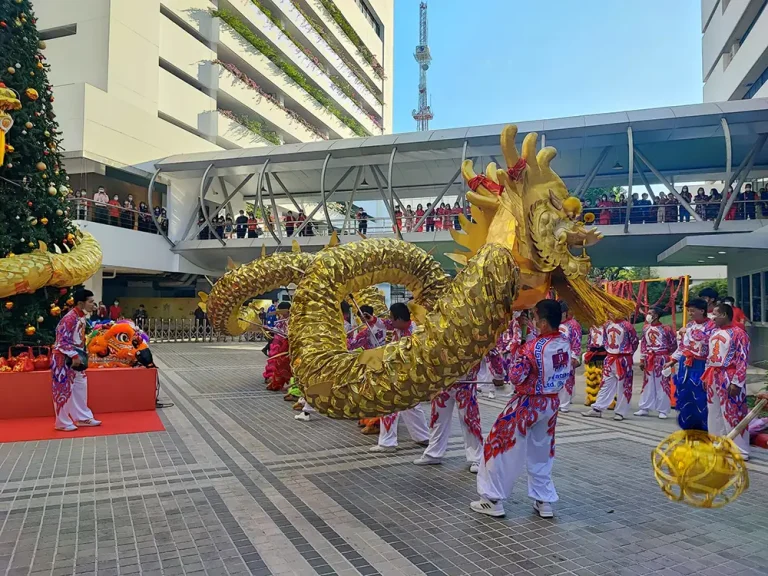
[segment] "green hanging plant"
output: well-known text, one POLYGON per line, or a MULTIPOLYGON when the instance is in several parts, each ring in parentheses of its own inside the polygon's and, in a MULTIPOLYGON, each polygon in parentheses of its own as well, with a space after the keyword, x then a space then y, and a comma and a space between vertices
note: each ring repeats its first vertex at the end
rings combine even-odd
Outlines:
POLYGON ((366 62, 370 64, 377 76, 382 79, 386 79, 384 69, 375 56, 367 47, 351 25, 344 16, 332 0, 318 0, 321 4, 336 23, 352 43, 366 62))
POLYGON ((268 141, 276 145, 283 144, 278 134, 268 128, 265 122, 238 114, 228 110, 219 109, 219 113, 239 124, 248 130, 268 141))
POLYGON ((356 135, 364 137, 371 135, 360 122, 341 111, 325 92, 311 84, 308 78, 294 65, 282 59, 273 46, 267 41, 255 35, 242 20, 234 14, 225 9, 210 10, 211 15, 219 18, 282 71, 296 84, 302 88, 329 112, 352 130, 356 135))

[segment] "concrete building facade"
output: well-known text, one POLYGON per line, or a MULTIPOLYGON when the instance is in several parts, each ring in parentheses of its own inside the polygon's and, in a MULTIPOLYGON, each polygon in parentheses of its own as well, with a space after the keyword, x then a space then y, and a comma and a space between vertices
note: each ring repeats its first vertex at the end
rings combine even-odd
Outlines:
POLYGON ((768 0, 702 0, 702 58, 703 98, 705 102, 712 102, 759 97, 768 97, 768 7, 768 0))
POLYGON ((378 135, 392 131, 393 0, 38 0, 35 4, 39 30, 46 41, 57 114, 63 133, 69 173, 104 172, 97 166, 134 167, 174 154, 378 135))

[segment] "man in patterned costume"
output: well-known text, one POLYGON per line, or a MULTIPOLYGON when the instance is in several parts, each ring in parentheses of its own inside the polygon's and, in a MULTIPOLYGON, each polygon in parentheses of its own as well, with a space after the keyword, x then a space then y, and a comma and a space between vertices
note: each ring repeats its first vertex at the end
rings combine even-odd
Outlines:
POLYGON ((680 344, 668 362, 667 366, 677 365, 677 372, 675 377, 676 395, 676 405, 678 412, 678 423, 681 429, 707 431, 707 394, 702 379, 709 353, 709 343, 711 335, 717 328, 713 321, 708 318, 708 304, 705 300, 699 298, 689 301, 687 309, 691 320, 684 329, 680 344))
POLYGON ((55 411, 55 429, 63 431, 74 431, 81 427, 99 426, 101 422, 95 419, 87 404, 87 379, 83 366, 83 357, 87 358, 84 353, 87 318, 96 307, 91 290, 79 289, 73 294, 74 306, 60 321, 57 327, 51 366, 53 399, 55 411), (68 366, 67 358, 71 359, 68 366))
MULTIPOLYGON (((732 307, 721 302, 714 307, 713 312, 716 328, 710 336, 708 355, 702 381, 706 387, 708 410, 708 433, 718 436, 726 436, 747 415, 748 409, 746 399, 746 373, 750 344, 747 332, 733 323, 734 314, 732 307)), ((749 459, 749 433, 747 429, 733 439, 745 459, 749 459)))
POLYGON ((562 313, 561 322, 559 329, 569 342, 571 351, 571 362, 574 369, 569 379, 560 393, 560 411, 565 413, 569 412, 575 385, 575 370, 581 363, 581 351, 582 329, 581 324, 575 319, 570 311, 566 302, 561 300, 559 301, 562 313))
POLYGON ((606 357, 603 366, 602 383, 597 398, 590 411, 583 413, 584 416, 601 418, 603 412, 608 409, 613 400, 617 397, 614 420, 619 421, 624 420, 629 409, 632 395, 633 361, 633 356, 638 347, 639 343, 635 328, 627 319, 614 317, 604 326, 604 347, 606 351, 606 357))
POLYGON ((269 357, 263 374, 266 384, 267 390, 274 391, 282 391, 285 385, 289 383, 292 375, 290 361, 287 333, 290 310, 290 302, 281 302, 277 307, 276 313, 278 318, 274 325, 274 330, 279 331, 273 335, 269 350, 269 357))
POLYGON ((477 490, 482 499, 471 503, 471 508, 476 512, 496 517, 505 516, 502 501, 510 496, 515 482, 527 466, 528 476, 528 494, 534 501, 534 510, 543 518, 553 518, 552 505, 558 498, 551 476, 554 459, 555 434, 559 405, 559 391, 563 388, 573 372, 570 344, 559 331, 562 313, 559 303, 554 300, 542 300, 535 305, 534 319, 539 336, 521 348, 510 374, 510 380, 516 391, 496 421, 486 440, 477 478, 477 490))
MULTIPOLYGON (((414 408, 381 417, 379 423, 380 431, 377 445, 371 448, 370 452, 396 452, 398 444, 398 422, 402 416, 412 439, 419 445, 426 446, 429 441, 429 433, 426 426, 425 415, 421 405, 417 404, 414 408)), ((390 319, 383 322, 385 328, 393 333, 393 341, 397 341, 412 334, 415 329, 415 324, 411 319, 410 311, 405 303, 394 303, 390 308, 390 319)))
POLYGON ((460 381, 438 394, 432 399, 429 438, 429 444, 422 456, 413 462, 417 465, 437 465, 442 463, 442 458, 447 450, 453 417, 454 407, 458 408, 459 419, 463 435, 466 459, 469 464, 469 471, 476 474, 482 457, 483 441, 477 395, 477 378, 481 364, 477 364, 467 375, 464 381, 460 381))
POLYGON ((671 406, 670 389, 670 378, 661 374, 671 355, 677 349, 677 337, 671 326, 660 323, 661 309, 654 308, 650 310, 646 318, 646 323, 643 328, 640 347, 641 353, 640 368, 643 372, 643 386, 638 411, 633 414, 637 416, 648 416, 651 410, 657 411, 659 419, 666 419, 671 406))

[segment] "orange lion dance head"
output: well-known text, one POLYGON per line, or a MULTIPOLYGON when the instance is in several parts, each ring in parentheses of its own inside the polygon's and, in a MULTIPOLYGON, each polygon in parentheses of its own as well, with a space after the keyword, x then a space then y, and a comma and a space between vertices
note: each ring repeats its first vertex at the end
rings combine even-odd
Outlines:
POLYGON ((152 356, 143 334, 132 322, 126 321, 104 327, 94 332, 88 340, 87 348, 89 357, 89 367, 94 368, 117 367, 132 367, 138 365, 153 366, 152 356))

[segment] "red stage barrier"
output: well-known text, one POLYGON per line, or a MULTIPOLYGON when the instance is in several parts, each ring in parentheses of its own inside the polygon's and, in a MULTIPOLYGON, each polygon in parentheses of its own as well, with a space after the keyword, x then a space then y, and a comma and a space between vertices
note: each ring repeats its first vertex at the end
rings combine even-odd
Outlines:
MULTIPOLYGON (((157 369, 135 368, 105 368, 88 370, 88 404, 96 416, 103 413, 155 410, 157 369)), ((8 372, 0 374, 0 420, 54 416, 50 371, 36 371, 32 372, 8 372)))

